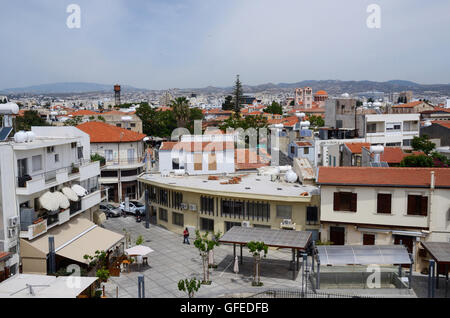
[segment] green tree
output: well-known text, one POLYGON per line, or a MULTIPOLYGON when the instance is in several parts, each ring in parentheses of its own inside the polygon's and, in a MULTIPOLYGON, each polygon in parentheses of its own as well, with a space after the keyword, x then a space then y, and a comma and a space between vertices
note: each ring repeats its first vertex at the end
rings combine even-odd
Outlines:
POLYGON ((201 286, 201 281, 197 280, 196 278, 192 278, 192 279, 188 280, 190 279, 180 280, 178 283, 178 288, 181 292, 182 291, 186 292, 189 298, 193 298, 196 291, 197 293, 201 286))
POLYGON ((29 110, 25 111, 23 116, 20 116, 16 117, 15 123, 16 127, 16 131, 18 131, 22 130, 27 131, 31 130, 32 125, 33 126, 51 126, 42 118, 41 118, 38 112, 34 110, 29 110))
POLYGON ((64 126, 77 126, 83 122, 83 120, 82 116, 76 116, 72 118, 67 120, 64 122, 64 126))
POLYGON ((282 115, 283 114, 283 110, 281 105, 278 103, 274 101, 273 101, 271 105, 268 107, 264 109, 264 111, 265 113, 278 114, 282 115))
POLYGON ((268 246, 263 242, 258 242, 252 241, 247 244, 249 251, 253 256, 255 261, 255 265, 254 280, 252 284, 254 286, 262 286, 262 284, 260 281, 260 267, 261 255, 264 251, 264 257, 266 257, 268 252, 268 246))
POLYGON ((239 75, 237 75, 237 76, 233 92, 234 98, 234 110, 237 114, 238 113, 240 112, 241 104, 243 100, 243 91, 242 84, 240 80, 239 75))
POLYGON ((135 245, 142 245, 144 243, 144 239, 142 235, 139 235, 135 243, 137 244, 135 245))
POLYGON ((400 164, 400 167, 433 167, 433 158, 429 156, 425 155, 412 155, 404 157, 400 164))
POLYGON ((234 108, 233 102, 231 101, 233 101, 233 97, 230 95, 225 97, 225 101, 222 105, 222 110, 233 110, 234 108))
POLYGON ((192 134, 194 133, 194 124, 196 120, 203 120, 204 116, 202 110, 198 108, 190 108, 189 120, 187 124, 187 127, 192 134))
POLYGON ((209 232, 207 232, 202 236, 198 230, 196 232, 196 239, 194 242, 194 246, 199 250, 202 261, 204 278, 202 282, 204 284, 210 284, 211 282, 209 279, 209 273, 208 258, 209 254, 215 247, 219 245, 218 239, 220 238, 220 233, 214 234, 212 239, 209 239, 209 232))
POLYGON ((432 151, 431 156, 433 160, 433 166, 436 167, 448 168, 450 165, 450 158, 449 160, 446 156, 441 154, 437 152, 433 152, 432 151))
POLYGON ((179 97, 172 101, 171 104, 172 110, 175 116, 177 123, 178 127, 182 127, 186 128, 187 124, 189 120, 190 114, 189 102, 186 97, 179 97))
POLYGON ((100 166, 104 166, 106 164, 106 160, 105 157, 102 156, 97 153, 93 154, 92 154, 90 159, 91 159, 92 162, 98 161, 100 162, 100 166))
POLYGON ((412 148, 417 151, 422 151, 426 154, 428 155, 434 149, 436 145, 432 142, 430 141, 430 137, 426 135, 425 135, 421 137, 414 137, 411 143, 412 148))
POLYGON ((311 115, 308 119, 312 127, 318 128, 319 127, 323 127, 325 124, 324 120, 321 116, 311 115))

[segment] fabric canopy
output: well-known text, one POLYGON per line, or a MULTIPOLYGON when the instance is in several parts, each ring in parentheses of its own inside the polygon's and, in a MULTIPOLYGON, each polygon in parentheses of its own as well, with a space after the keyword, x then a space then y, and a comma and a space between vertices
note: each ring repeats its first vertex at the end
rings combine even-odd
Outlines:
POLYGON ((41 207, 49 211, 54 211, 59 210, 59 205, 60 207, 59 201, 57 197, 55 194, 49 191, 45 193, 39 198, 39 202, 41 206, 41 207))
POLYGON ((64 187, 62 190, 62 192, 70 201, 77 202, 79 200, 78 196, 75 191, 68 187, 64 187))
POLYGON ((154 250, 149 247, 143 245, 139 245, 125 250, 126 253, 130 256, 144 256, 154 251, 154 250))
POLYGON ((54 193, 54 197, 56 198, 59 205, 59 208, 63 209, 67 209, 70 207, 70 203, 68 198, 62 193, 58 191, 57 191, 55 192, 54 193))
POLYGON ((76 184, 71 187, 71 188, 78 196, 82 197, 88 194, 88 191, 84 188, 81 186, 77 184, 76 184))

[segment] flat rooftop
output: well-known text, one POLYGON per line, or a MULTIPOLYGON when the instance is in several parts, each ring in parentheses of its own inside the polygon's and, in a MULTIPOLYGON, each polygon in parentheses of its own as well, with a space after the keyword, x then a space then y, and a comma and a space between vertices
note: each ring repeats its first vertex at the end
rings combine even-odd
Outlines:
POLYGON ((259 196, 267 200, 276 200, 304 202, 310 202, 311 195, 318 194, 318 188, 313 186, 307 186, 296 183, 289 183, 282 181, 271 182, 271 175, 257 175, 257 173, 241 174, 230 174, 227 176, 219 176, 219 180, 208 180, 208 175, 196 176, 174 176, 164 177, 159 174, 142 174, 139 178, 140 182, 150 183, 156 185, 166 185, 172 189, 202 193, 214 195, 240 197, 257 197, 259 196), (220 184, 237 176, 242 176, 242 181, 238 184, 220 184))

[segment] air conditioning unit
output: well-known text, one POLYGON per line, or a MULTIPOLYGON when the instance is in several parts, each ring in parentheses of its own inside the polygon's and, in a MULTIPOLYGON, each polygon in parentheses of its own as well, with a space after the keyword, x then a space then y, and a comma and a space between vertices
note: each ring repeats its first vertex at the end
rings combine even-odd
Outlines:
POLYGON ((193 211, 197 211, 197 207, 196 204, 190 204, 189 207, 190 210, 193 211))
POLYGON ((181 209, 186 210, 188 209, 188 204, 186 203, 181 203, 181 209))
POLYGON ((249 227, 247 228, 251 227, 250 222, 248 221, 243 221, 242 223, 242 227, 249 227))
POLYGON ((8 226, 11 227, 16 227, 19 223, 19 217, 17 216, 13 216, 15 217, 10 217, 8 220, 8 226))
POLYGON ((292 225, 292 220, 290 219, 283 219, 283 220, 282 224, 285 225, 292 225))

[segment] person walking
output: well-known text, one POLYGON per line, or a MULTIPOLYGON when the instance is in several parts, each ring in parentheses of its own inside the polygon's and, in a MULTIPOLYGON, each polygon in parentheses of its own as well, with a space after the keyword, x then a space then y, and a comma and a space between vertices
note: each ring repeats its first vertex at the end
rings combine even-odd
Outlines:
POLYGON ((187 228, 186 227, 183 233, 184 239, 183 244, 189 244, 190 246, 189 237, 189 232, 187 228))

